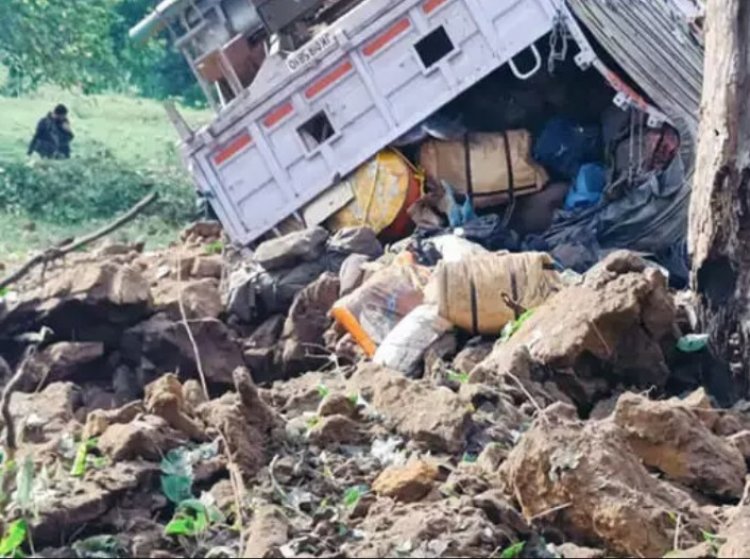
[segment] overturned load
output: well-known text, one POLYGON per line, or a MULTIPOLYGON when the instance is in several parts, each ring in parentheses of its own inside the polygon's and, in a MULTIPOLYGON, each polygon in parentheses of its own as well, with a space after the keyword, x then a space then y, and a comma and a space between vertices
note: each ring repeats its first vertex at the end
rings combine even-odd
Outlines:
POLYGON ((435 272, 439 314, 464 330, 475 334, 498 335, 506 324, 518 318, 529 309, 539 306, 550 296, 562 287, 561 278, 548 254, 540 253, 523 253, 517 254, 503 253, 474 256, 455 262, 441 262, 435 272))
POLYGON ((488 207, 511 200, 516 196, 541 190, 549 178, 542 166, 534 162, 531 156, 532 136, 527 130, 511 130, 503 133, 477 133, 467 134, 459 141, 428 141, 421 146, 419 160, 429 176, 436 180, 444 180, 457 190, 460 194, 469 196, 477 207, 488 207))

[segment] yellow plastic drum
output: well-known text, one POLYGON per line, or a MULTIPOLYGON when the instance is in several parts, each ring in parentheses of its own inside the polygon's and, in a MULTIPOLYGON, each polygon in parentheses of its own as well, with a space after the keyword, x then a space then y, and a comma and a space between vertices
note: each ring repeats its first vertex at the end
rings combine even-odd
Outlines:
POLYGON ((345 180, 354 195, 354 199, 330 218, 327 223, 329 229, 336 230, 346 227, 368 226, 383 237, 394 239, 402 238, 410 234, 411 222, 406 210, 422 195, 423 177, 401 154, 391 150, 381 151, 375 158, 363 165, 345 180))

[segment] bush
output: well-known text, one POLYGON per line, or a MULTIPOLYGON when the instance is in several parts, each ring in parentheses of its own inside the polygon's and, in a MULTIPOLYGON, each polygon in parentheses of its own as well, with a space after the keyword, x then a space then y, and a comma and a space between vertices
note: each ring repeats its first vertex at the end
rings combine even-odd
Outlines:
POLYGON ((23 162, 0 163, 0 210, 16 214, 23 214, 58 225, 75 225, 91 221, 112 218, 126 210, 154 189, 160 193, 160 200, 146 211, 148 215, 158 216, 167 223, 178 225, 193 217, 195 210, 194 194, 189 179, 181 169, 172 168, 135 170, 104 153, 99 155, 67 160, 31 160, 23 162))

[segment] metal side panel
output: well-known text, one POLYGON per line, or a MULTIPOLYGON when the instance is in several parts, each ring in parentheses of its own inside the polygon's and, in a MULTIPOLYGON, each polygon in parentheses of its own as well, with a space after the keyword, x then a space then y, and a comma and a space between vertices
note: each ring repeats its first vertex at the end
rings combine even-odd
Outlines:
MULTIPOLYGON (((673 0, 568 0, 571 9, 606 51, 618 62, 633 81, 638 84, 679 129, 685 145, 691 147, 697 133, 702 85, 703 61, 703 48, 692 34, 684 10, 673 0)), ((687 162, 693 159, 685 153, 687 162)))
POLYGON ((235 214, 240 226, 231 228, 233 241, 246 245, 274 227, 278 222, 295 213, 386 146, 533 43, 552 28, 554 13, 552 0, 406 0, 340 45, 338 56, 329 56, 311 72, 302 72, 292 86, 243 115, 214 140, 206 139, 208 152, 203 156, 217 200, 233 206, 224 213, 235 214), (329 132, 314 142, 300 132, 317 118, 325 118, 329 132))

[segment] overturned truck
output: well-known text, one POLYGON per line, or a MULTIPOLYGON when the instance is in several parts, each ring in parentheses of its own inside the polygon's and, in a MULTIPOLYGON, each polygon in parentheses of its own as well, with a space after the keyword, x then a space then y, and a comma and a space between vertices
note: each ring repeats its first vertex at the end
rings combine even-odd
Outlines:
POLYGON ((165 0, 130 33, 141 41, 166 27, 187 59, 216 114, 211 124, 193 131, 172 106, 167 110, 182 139, 182 153, 201 197, 207 199, 232 241, 242 246, 296 228, 318 225, 375 224, 375 230, 402 236, 413 224, 403 224, 407 209, 433 188, 448 189, 460 203, 468 198, 479 212, 504 215, 503 225, 518 229, 525 245, 550 251, 567 267, 584 268, 610 247, 624 247, 654 255, 679 277, 682 257, 702 74, 702 7, 698 0, 316 0, 165 0), (554 216, 523 218, 540 204, 530 201, 549 189, 554 216))

